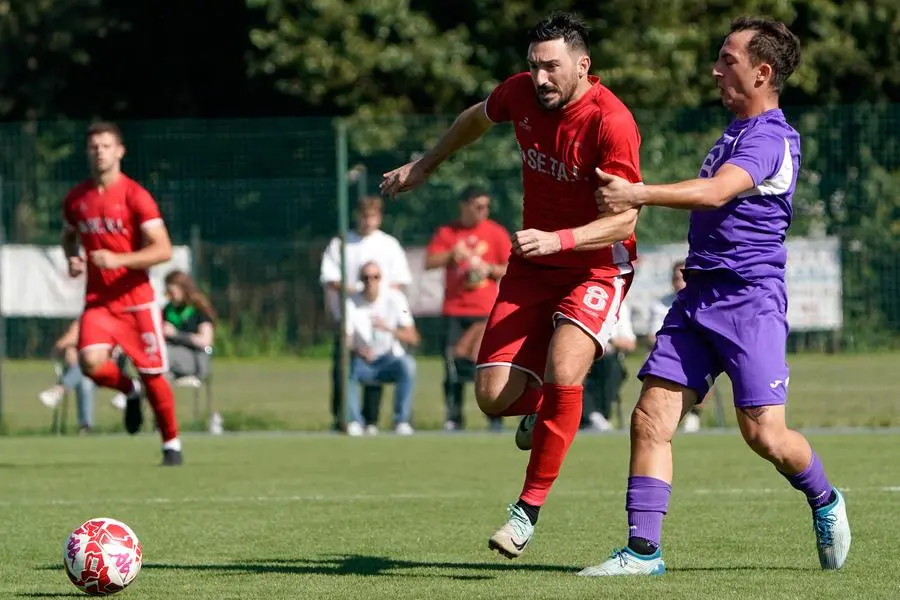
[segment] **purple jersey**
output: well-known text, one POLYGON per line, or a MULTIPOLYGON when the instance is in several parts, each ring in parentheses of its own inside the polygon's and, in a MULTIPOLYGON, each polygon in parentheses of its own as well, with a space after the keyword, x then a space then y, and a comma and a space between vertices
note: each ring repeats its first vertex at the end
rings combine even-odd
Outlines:
POLYGON ((782 110, 774 109, 754 117, 734 120, 709 152, 698 175, 702 178, 712 177, 723 164, 729 163, 748 171, 756 187, 741 194, 716 210, 692 211, 690 219, 689 250, 685 268, 699 270, 727 269, 748 280, 770 277, 784 278, 787 253, 784 242, 792 216, 792 199, 800 166, 800 135, 787 123, 782 110))

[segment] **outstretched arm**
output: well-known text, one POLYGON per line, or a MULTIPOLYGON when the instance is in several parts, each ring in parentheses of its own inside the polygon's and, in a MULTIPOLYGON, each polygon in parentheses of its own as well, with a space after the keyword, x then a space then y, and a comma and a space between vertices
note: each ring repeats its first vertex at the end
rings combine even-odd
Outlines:
POLYGON ((713 177, 688 180, 672 184, 658 185, 634 185, 620 178, 601 172, 601 186, 595 195, 600 212, 616 214, 638 207, 647 205, 689 210, 711 210, 721 207, 740 194, 754 188, 755 184, 750 174, 742 168, 728 163, 722 165, 713 177))
POLYGON ((486 114, 484 102, 480 102, 463 111, 435 145, 419 159, 384 174, 380 189, 382 194, 391 196, 414 189, 426 181, 446 159, 459 150, 483 136, 493 124, 486 114))
POLYGON ((482 101, 468 108, 461 113, 433 148, 426 153, 420 160, 423 170, 430 175, 448 158, 456 152, 472 143, 481 137, 493 126, 493 122, 487 117, 485 110, 485 103, 482 101))

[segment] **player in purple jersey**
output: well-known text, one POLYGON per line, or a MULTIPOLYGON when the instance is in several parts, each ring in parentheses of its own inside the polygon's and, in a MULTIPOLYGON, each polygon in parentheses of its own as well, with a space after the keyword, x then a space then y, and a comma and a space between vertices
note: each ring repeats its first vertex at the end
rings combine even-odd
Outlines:
POLYGON ((821 568, 838 570, 845 562, 851 539, 844 498, 828 481, 820 461, 804 436, 786 427, 785 406, 789 374, 785 356, 787 332, 785 270, 786 260, 785 237, 792 218, 791 202, 800 166, 800 139, 779 108, 779 96, 784 83, 800 62, 800 40, 782 23, 768 19, 743 17, 734 21, 712 70, 724 104, 736 117, 703 162, 698 178, 669 185, 634 185, 615 176, 600 174, 603 183, 595 195, 601 212, 615 214, 644 204, 691 210, 688 256, 685 269, 687 285, 676 298, 657 336, 657 342, 639 374, 644 386, 632 416, 630 473, 626 498, 629 528, 628 544, 600 565, 584 569, 579 575, 652 575, 665 573, 660 549, 661 525, 670 497, 673 465, 671 441, 681 418, 706 394, 716 377, 724 371, 732 380, 737 419, 743 438, 756 453, 772 463, 793 487, 804 493, 811 508, 821 568))

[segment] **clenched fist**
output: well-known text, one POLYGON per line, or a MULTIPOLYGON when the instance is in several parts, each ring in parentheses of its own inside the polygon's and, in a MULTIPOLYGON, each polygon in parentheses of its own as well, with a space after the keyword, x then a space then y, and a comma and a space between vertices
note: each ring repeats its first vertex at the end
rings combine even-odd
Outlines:
POLYGON ((515 233, 512 237, 512 247, 514 252, 519 255, 527 258, 544 256, 560 252, 562 245, 559 236, 553 232, 547 232, 534 229, 527 229, 515 233))

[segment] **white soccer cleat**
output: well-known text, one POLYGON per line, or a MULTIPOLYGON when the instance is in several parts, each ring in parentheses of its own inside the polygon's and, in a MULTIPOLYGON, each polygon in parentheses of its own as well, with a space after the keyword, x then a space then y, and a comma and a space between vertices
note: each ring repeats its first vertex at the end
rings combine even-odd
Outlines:
POLYGON ((846 503, 841 493, 835 487, 834 491, 836 498, 832 503, 813 511, 813 527, 816 537, 818 554, 822 570, 833 570, 840 569, 845 563, 851 544, 851 532, 846 511, 846 503))
POLYGON ((500 529, 491 536, 488 543, 489 548, 510 559, 520 556, 534 535, 534 526, 522 508, 515 504, 508 506, 508 520, 500 529))
POLYGON ((370 424, 365 427, 365 431, 366 435, 373 436, 377 435, 379 434, 379 430, 377 426, 373 424, 370 424))
POLYGON ((599 565, 588 567, 576 574, 580 576, 586 576, 590 577, 603 576, 642 575, 662 575, 667 571, 659 549, 652 555, 646 556, 640 555, 627 548, 613 550, 609 558, 599 565))
POLYGON ((354 437, 358 437, 363 435, 364 431, 363 426, 358 422, 354 421, 347 424, 346 428, 346 432, 348 436, 354 437))
POLYGON ((529 451, 532 449, 533 441, 533 430, 538 415, 536 413, 527 415, 522 418, 519 425, 516 430, 515 435, 515 441, 516 445, 520 450, 529 451))

